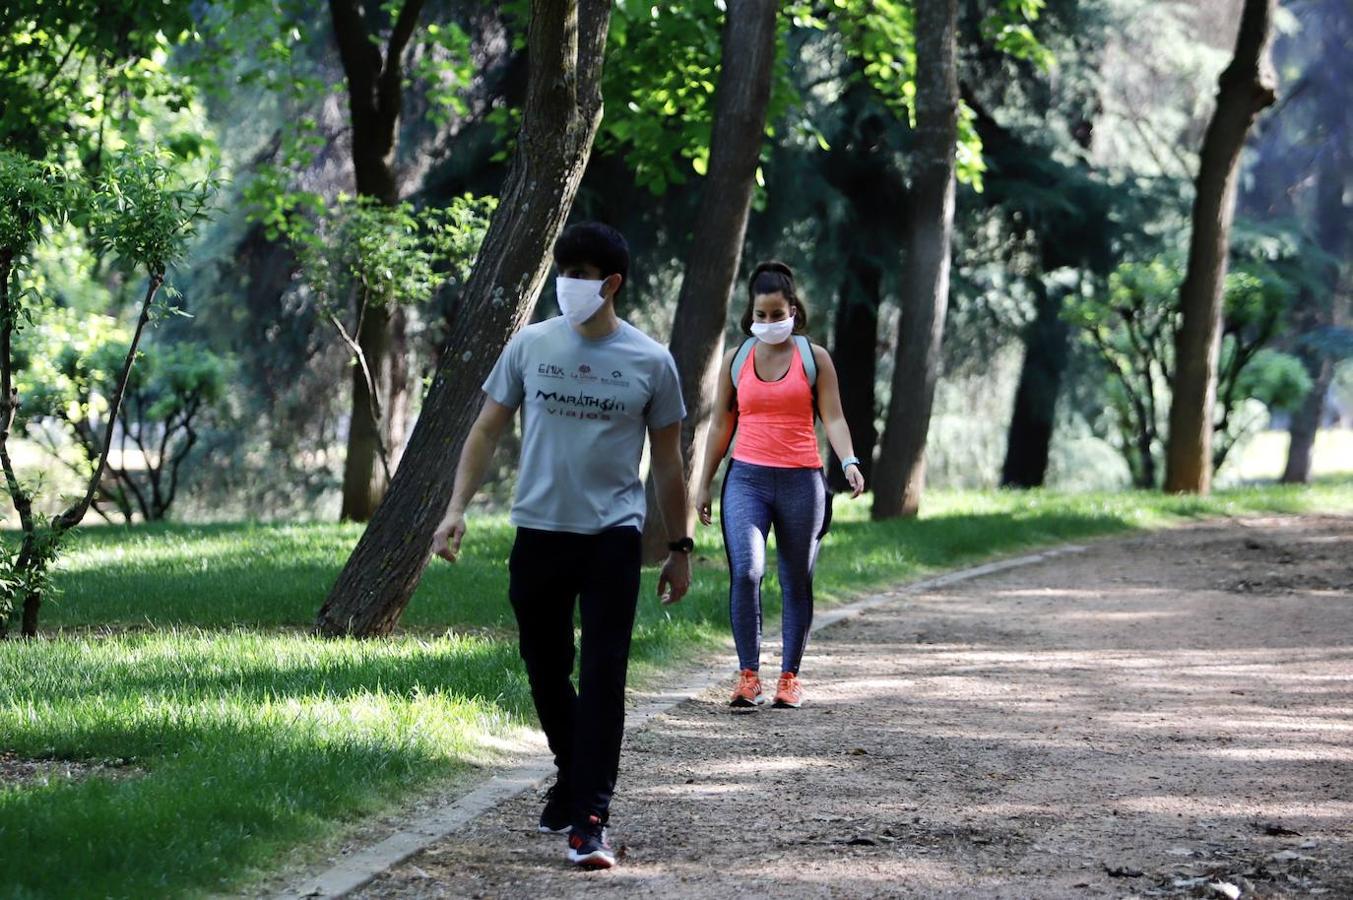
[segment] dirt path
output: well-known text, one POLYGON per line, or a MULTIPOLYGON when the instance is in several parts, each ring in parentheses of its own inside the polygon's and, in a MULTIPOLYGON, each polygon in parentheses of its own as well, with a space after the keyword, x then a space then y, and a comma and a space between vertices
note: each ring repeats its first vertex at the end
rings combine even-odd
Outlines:
POLYGON ((611 840, 625 851, 619 869, 585 874, 565 864, 563 839, 535 834, 538 798, 520 797, 368 885, 362 897, 812 897, 1353 896, 1353 519, 1311 517, 1209 525, 1098 544, 1079 554, 901 599, 815 635, 803 667, 809 700, 802 710, 735 714, 723 705, 722 689, 687 703, 627 737, 611 840))

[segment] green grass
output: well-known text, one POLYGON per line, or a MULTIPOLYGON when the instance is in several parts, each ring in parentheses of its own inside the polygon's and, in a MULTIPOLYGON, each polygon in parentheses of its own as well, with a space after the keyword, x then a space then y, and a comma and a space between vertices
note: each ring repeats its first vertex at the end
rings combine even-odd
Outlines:
MULTIPOLYGON (((386 642, 313 640, 303 632, 358 533, 353 527, 230 525, 87 529, 65 558, 56 581, 62 595, 43 609, 50 640, 0 645, 0 748, 27 757, 112 763, 111 774, 0 787, 0 896, 121 897, 204 893, 243 882, 276 861, 436 781, 494 762, 493 739, 513 736, 533 723, 528 691, 515 652, 504 586, 511 530, 501 518, 477 518, 458 566, 434 564, 405 616, 406 633, 386 642)), ((1004 553, 1204 516, 1353 509, 1353 481, 1329 481, 1308 489, 1249 488, 1202 499, 1142 494, 932 493, 922 520, 870 524, 865 501, 838 500, 836 524, 821 557, 817 585, 820 602, 839 601, 876 586, 1004 553)), ((684 603, 664 610, 652 597, 656 572, 647 572, 634 646, 635 672, 642 681, 726 637, 726 576, 717 531, 704 529, 694 590, 684 603)), ((766 592, 768 620, 778 613, 778 587, 770 576, 766 592)))

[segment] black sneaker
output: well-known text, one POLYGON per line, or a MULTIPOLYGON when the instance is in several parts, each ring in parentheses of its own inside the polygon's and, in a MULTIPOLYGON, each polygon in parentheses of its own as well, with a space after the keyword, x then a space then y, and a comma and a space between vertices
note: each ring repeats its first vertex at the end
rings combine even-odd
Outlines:
POLYGON ((590 814, 586 824, 573 826, 568 839, 568 860, 583 868, 606 869, 616 866, 616 857, 608 841, 606 828, 598 816, 590 814))
POLYGON ((566 787, 561 785, 557 782, 548 789, 546 796, 546 803, 541 813, 538 825, 538 832, 546 834, 563 834, 569 832, 572 822, 569 807, 569 792, 566 787))

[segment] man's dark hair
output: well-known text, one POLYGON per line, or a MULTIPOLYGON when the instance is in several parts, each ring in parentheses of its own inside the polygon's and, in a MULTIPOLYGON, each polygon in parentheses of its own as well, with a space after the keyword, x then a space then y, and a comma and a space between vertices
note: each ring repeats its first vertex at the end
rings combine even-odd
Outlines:
POLYGON ((595 222, 584 222, 569 226, 560 235, 554 244, 553 253, 556 266, 560 268, 576 265, 591 265, 600 270, 603 278, 619 273, 622 277, 622 289, 628 280, 630 256, 628 245, 623 235, 616 229, 606 224, 595 222))

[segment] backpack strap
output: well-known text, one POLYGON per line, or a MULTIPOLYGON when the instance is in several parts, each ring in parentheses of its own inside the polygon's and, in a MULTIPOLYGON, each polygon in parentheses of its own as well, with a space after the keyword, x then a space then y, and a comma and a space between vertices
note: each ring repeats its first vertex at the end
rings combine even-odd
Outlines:
POLYGON ((797 344, 802 362, 809 385, 814 389, 814 396, 816 393, 817 367, 811 343, 805 335, 794 335, 793 339, 797 344))
POLYGON ((740 374, 754 347, 757 339, 753 337, 746 337, 731 360, 730 373, 733 387, 735 391, 739 382, 740 374))

